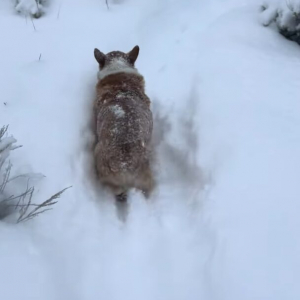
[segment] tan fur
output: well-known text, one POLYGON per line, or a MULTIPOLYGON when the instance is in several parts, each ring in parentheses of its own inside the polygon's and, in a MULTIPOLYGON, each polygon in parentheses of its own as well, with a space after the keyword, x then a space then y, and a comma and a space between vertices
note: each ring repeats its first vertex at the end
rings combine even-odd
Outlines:
POLYGON ((96 124, 96 129, 97 143, 94 151, 95 161, 99 179, 101 183, 110 188, 115 195, 125 194, 130 188, 136 188, 143 191, 148 196, 153 188, 153 180, 150 165, 150 147, 153 125, 152 113, 150 109, 150 101, 145 92, 145 87, 144 78, 137 72, 119 72, 108 75, 98 81, 96 87, 97 97, 94 103, 94 109, 96 124))

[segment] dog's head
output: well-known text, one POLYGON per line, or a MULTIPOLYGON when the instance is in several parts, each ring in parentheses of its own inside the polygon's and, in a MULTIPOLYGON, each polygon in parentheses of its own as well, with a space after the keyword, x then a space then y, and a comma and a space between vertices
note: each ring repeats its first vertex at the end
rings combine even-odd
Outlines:
POLYGON ((127 72, 131 70, 135 70, 135 69, 134 65, 139 53, 139 46, 135 46, 130 52, 126 53, 119 51, 113 51, 106 54, 103 53, 99 50, 97 48, 94 50, 94 54, 95 58, 99 65, 99 77, 103 78, 105 76, 113 73, 122 72, 127 72))

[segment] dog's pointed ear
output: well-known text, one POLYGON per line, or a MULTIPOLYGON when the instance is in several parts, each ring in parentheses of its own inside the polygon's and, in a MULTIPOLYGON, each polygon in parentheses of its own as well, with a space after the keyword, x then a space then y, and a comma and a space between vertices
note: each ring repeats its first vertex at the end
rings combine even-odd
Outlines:
POLYGON ((99 49, 95 48, 94 51, 94 55, 96 60, 99 64, 102 69, 103 67, 104 66, 106 57, 104 53, 102 53, 99 49))
POLYGON ((135 62, 139 54, 139 46, 136 46, 127 54, 129 59, 130 63, 134 65, 135 62))

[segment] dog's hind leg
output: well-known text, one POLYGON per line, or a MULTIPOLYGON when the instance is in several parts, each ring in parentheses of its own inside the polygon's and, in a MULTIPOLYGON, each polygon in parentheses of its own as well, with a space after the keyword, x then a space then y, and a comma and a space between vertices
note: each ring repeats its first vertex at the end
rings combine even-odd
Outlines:
POLYGON ((125 222, 127 218, 128 212, 128 207, 129 205, 127 201, 127 193, 125 192, 121 194, 115 196, 116 202, 116 204, 115 202, 118 218, 123 222, 125 222))
POLYGON ((148 164, 145 164, 144 168, 141 171, 138 178, 135 183, 135 187, 141 191, 147 200, 150 196, 151 195, 155 185, 155 183, 152 172, 148 164))
POLYGON ((127 202, 127 193, 125 192, 122 193, 117 195, 115 195, 115 198, 117 202, 127 202))

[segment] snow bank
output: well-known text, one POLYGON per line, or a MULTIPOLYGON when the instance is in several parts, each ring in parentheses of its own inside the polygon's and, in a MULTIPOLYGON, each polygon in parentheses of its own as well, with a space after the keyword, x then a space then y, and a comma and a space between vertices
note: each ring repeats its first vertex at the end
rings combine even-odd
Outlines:
POLYGON ((270 25, 272 23, 276 24, 281 34, 282 34, 287 38, 291 40, 295 41, 300 45, 300 1, 296 0, 290 0, 288 1, 284 0, 279 1, 267 2, 262 6, 263 13, 262 11, 261 19, 262 23, 266 26, 270 25))
POLYGON ((42 3, 46 1, 36 0, 16 0, 16 5, 15 7, 16 11, 26 16, 32 16, 36 18, 38 18, 42 15, 44 11, 42 3))

